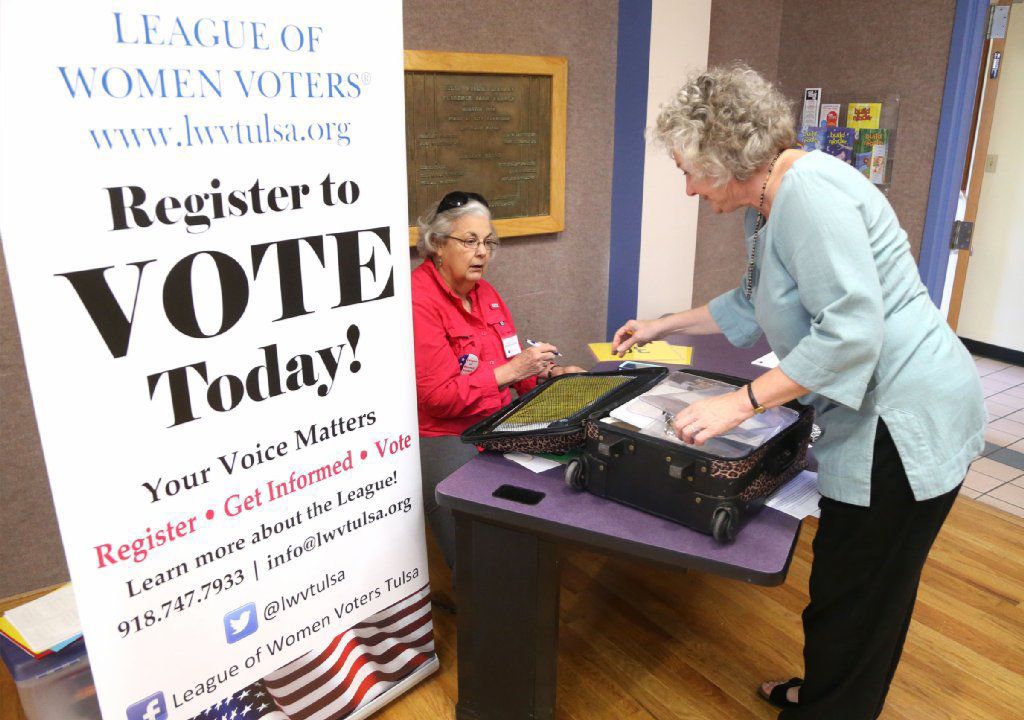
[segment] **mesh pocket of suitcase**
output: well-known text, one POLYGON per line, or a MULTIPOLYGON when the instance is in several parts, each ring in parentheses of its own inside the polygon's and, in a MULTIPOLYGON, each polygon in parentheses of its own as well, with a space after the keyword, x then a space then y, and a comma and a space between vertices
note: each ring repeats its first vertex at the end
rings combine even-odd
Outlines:
POLYGON ((474 444, 484 450, 499 452, 562 453, 581 448, 585 445, 584 421, 595 414, 605 414, 612 408, 641 394, 665 377, 667 370, 659 367, 605 372, 560 375, 535 388, 496 413, 468 428, 461 435, 462 441, 474 444))

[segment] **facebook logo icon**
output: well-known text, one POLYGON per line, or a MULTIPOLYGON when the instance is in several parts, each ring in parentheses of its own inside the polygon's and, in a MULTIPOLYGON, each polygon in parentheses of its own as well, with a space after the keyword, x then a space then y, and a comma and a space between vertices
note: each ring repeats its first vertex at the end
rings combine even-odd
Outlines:
POLYGON ((168 718, 163 692, 158 692, 132 705, 127 708, 127 716, 128 720, 165 720, 168 718))

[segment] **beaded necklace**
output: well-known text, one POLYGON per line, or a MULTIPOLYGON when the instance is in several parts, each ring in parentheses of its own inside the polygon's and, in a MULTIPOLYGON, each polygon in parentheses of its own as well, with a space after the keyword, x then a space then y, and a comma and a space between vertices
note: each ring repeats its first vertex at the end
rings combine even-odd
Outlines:
POLYGON ((767 221, 763 211, 767 185, 776 162, 784 151, 780 151, 769 164, 766 177, 762 185, 759 202, 758 213, 753 241, 751 246, 745 283, 745 289, 744 293, 747 300, 751 300, 753 289, 757 250, 761 230, 767 221))

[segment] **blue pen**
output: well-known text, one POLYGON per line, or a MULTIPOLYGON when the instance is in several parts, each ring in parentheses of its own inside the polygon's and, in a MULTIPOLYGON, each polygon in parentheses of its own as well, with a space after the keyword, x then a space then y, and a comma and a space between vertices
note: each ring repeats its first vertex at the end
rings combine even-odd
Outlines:
MULTIPOLYGON (((526 339, 526 343, 531 346, 534 347, 538 346, 538 345, 542 343, 539 343, 530 339, 526 339)), ((561 358, 562 354, 561 353, 556 351, 554 355, 561 358)))

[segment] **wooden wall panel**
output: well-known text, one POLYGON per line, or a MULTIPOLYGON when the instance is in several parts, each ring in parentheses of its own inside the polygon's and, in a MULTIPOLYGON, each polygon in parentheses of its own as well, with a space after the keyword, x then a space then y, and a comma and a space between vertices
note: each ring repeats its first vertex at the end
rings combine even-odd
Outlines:
POLYGON ((19 334, 13 312, 11 294, 5 261, 0 252, 0 599, 66 581, 68 574, 59 534, 27 380, 19 334))
MULTIPOLYGON (((876 7, 839 0, 766 0, 755 5, 739 0, 713 0, 709 64, 720 64, 741 59, 779 83, 795 107, 805 87, 822 87, 826 101, 828 90, 863 92, 865 101, 874 93, 895 93, 901 96, 900 120, 890 199, 905 230, 916 258, 920 249, 956 0, 904 0, 897 11, 882 12, 876 7)), ((741 213, 716 217, 702 203, 693 305, 699 305, 736 285, 744 267, 741 213)))
POLYGON ((567 127, 565 231, 505 240, 486 278, 495 285, 511 309, 521 336, 556 344, 566 357, 563 362, 584 365, 593 362, 585 344, 604 338, 607 297, 617 37, 618 3, 613 0, 567 0, 553 4, 542 0, 457 2, 419 0, 405 4, 406 49, 563 56, 569 60, 567 127))
MULTIPOLYGON (((725 65, 740 59, 773 81, 778 80, 779 52, 784 0, 763 0, 755 4, 742 0, 713 0, 712 5, 708 66, 725 65)), ((693 307, 701 305, 722 292, 737 286, 746 265, 742 213, 715 215, 706 202, 700 201, 693 298, 693 307)))
POLYGON ((792 98, 800 98, 804 87, 822 87, 826 101, 828 88, 861 92, 868 101, 873 93, 897 93, 901 98, 890 200, 909 239, 915 258, 919 253, 923 232, 956 0, 902 0, 897 12, 871 12, 864 5, 833 0, 785 0, 779 59, 779 79, 784 91, 792 98), (804 36, 807 28, 813 28, 814 42, 808 42, 804 36))

